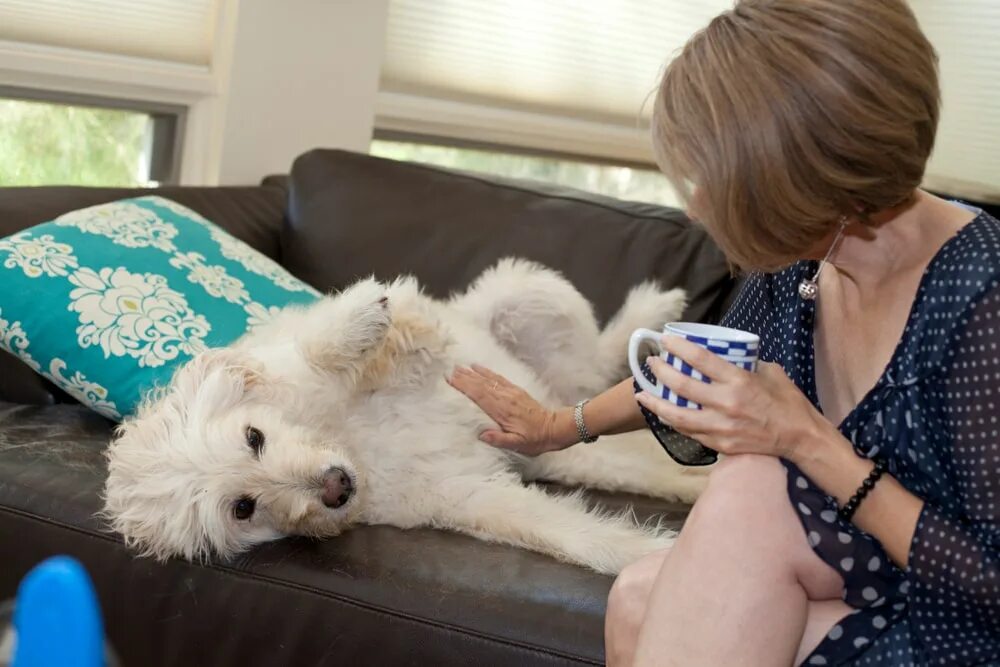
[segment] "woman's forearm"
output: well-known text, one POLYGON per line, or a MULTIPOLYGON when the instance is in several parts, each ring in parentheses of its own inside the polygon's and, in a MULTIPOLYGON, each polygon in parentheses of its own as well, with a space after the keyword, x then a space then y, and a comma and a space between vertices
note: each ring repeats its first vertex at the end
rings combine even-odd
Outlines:
MULTIPOLYGON (((897 480, 886 473, 859 506, 852 520, 855 525, 878 539, 892 560, 903 569, 907 568, 910 549, 917 523, 923 507, 923 501, 905 489, 897 480)), ((856 455, 850 442, 831 426, 798 450, 790 459, 813 481, 843 506, 855 492, 874 467, 872 461, 856 455)))
MULTIPOLYGON (((634 396, 632 378, 625 380, 590 400, 583 408, 583 418, 588 432, 594 435, 609 435, 637 430, 645 425, 645 421, 634 396)), ((579 441, 574 415, 574 408, 570 406, 554 412, 552 441, 569 446, 579 441)))

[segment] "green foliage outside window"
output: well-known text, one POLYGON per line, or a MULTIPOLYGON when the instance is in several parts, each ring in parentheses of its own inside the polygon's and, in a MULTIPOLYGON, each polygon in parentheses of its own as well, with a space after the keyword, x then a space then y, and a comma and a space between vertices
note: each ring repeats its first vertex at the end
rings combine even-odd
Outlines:
POLYGON ((500 176, 529 179, 568 186, 622 199, 678 206, 678 200, 665 177, 654 169, 642 169, 570 160, 563 158, 516 154, 447 146, 382 140, 374 140, 371 145, 371 154, 401 160, 427 163, 450 168, 487 173, 500 176))
POLYGON ((0 99, 0 186, 65 184, 101 186, 143 186, 149 184, 145 165, 151 118, 146 114, 130 111, 6 99, 0 99))

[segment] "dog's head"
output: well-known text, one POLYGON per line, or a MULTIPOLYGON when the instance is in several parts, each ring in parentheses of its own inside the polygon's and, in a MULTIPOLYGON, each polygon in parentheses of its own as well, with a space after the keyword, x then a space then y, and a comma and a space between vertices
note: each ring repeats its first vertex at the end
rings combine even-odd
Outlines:
POLYGON ((305 424, 296 411, 294 393, 268 381, 253 360, 234 350, 212 350, 192 360, 176 374, 169 387, 146 400, 135 417, 123 422, 108 450, 109 475, 105 486, 103 516, 139 553, 162 559, 175 555, 201 560, 214 553, 226 558, 254 544, 293 534, 322 537, 337 535, 357 517, 365 491, 356 466, 329 436, 305 424))

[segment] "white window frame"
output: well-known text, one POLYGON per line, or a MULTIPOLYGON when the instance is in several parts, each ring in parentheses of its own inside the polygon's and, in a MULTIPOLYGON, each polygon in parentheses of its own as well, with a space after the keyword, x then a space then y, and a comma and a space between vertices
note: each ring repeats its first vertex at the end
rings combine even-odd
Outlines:
POLYGON ((226 97, 234 41, 238 0, 221 0, 210 66, 197 66, 71 49, 0 40, 0 86, 21 90, 24 97, 34 92, 37 97, 68 101, 72 98, 112 101, 137 109, 160 108, 183 109, 183 121, 180 126, 179 167, 177 182, 183 185, 215 185, 218 181, 226 97))

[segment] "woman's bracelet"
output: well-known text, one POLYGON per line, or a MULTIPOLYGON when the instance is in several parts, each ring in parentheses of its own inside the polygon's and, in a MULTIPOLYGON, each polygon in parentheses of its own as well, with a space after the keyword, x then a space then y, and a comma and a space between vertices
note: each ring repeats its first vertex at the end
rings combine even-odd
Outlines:
POLYGON ((875 466, 854 494, 838 512, 839 516, 846 521, 850 521, 857 510, 858 507, 863 500, 874 487, 877 482, 887 470, 888 465, 885 459, 880 459, 875 462, 875 466))
POLYGON ((588 398, 577 403, 574 407, 574 419, 579 439, 583 443, 591 443, 596 441, 599 436, 592 435, 588 430, 584 422, 583 415, 583 407, 589 402, 588 398))

